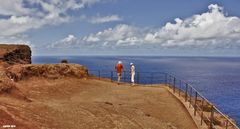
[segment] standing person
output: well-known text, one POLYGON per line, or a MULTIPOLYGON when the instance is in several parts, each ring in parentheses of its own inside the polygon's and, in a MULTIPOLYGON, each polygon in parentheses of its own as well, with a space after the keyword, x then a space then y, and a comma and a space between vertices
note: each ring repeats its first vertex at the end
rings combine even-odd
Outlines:
POLYGON ((123 66, 121 61, 117 61, 119 62, 115 65, 115 70, 117 74, 118 78, 118 85, 120 83, 122 76, 123 66))
POLYGON ((135 73, 135 67, 133 63, 130 63, 131 69, 130 67, 131 80, 132 85, 136 84, 134 83, 135 73))

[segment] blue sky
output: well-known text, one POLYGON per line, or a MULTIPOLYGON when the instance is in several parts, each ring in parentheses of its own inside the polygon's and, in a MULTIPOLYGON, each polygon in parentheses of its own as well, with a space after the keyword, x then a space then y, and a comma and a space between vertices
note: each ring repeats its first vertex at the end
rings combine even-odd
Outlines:
POLYGON ((62 0, 2 0, 0 7, 0 29, 3 30, 0 34, 0 43, 24 43, 30 45, 33 51, 33 55, 146 55, 179 56, 240 56, 240 15, 239 0, 203 0, 199 1, 193 0, 186 0, 182 1, 176 0, 70 0, 66 1, 62 0))

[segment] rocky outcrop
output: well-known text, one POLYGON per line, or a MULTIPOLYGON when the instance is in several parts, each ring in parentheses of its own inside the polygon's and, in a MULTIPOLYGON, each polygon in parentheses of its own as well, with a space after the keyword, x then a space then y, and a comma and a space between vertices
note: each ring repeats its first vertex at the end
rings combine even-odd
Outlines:
POLYGON ((15 81, 17 81, 27 79, 31 77, 43 77, 49 79, 55 79, 63 77, 71 77, 82 78, 88 76, 88 70, 83 66, 76 64, 68 64, 63 63, 59 64, 41 64, 35 65, 31 64, 25 65, 18 64, 20 65, 14 65, 7 68, 6 71, 7 76, 15 81))
POLYGON ((5 62, 7 62, 9 64, 30 64, 31 62, 31 50, 29 46, 25 45, 10 45, 0 44, 0 61, 5 62))
POLYGON ((55 79, 63 77, 71 77, 82 78, 88 76, 88 72, 87 69, 83 66, 76 64, 69 64, 65 63, 57 64, 31 64, 31 51, 29 46, 25 45, 10 45, 0 44, 0 94, 4 93, 8 93, 12 94, 14 91, 21 93, 18 90, 16 81, 27 79, 33 77, 43 77, 47 79, 55 79))
MULTIPOLYGON (((0 99, 1 97, 0 106, 0 128, 6 125, 16 125, 17 128, 35 129, 39 128, 34 123, 38 120, 33 121, 27 117, 22 114, 22 107, 18 106, 13 106, 12 103, 22 103, 21 106, 28 103, 28 104, 37 100, 32 100, 28 95, 33 89, 27 90, 25 84, 21 84, 21 83, 32 79, 28 79, 36 76, 36 80, 40 79, 48 81, 55 81, 51 79, 56 79, 60 78, 64 80, 75 79, 80 80, 84 80, 79 78, 84 78, 88 76, 88 70, 83 66, 76 64, 68 64, 66 60, 59 64, 31 64, 31 51, 29 46, 23 45, 0 45, 0 99), (5 103, 1 100, 6 100, 5 103), (6 104, 10 101, 11 104, 6 104), (23 79, 25 81, 19 81, 23 79), (19 108, 19 110, 16 109, 19 108)), ((39 119, 43 117, 38 116, 39 119)), ((41 85, 41 83, 38 84, 41 85)))

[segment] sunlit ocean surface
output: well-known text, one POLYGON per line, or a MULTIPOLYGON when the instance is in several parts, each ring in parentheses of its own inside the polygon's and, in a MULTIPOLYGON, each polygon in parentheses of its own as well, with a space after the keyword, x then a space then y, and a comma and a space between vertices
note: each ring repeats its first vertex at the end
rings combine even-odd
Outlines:
POLYGON ((129 56, 131 57, 125 56, 34 56, 33 59, 33 63, 37 64, 42 63, 59 63, 63 59, 67 59, 71 63, 76 63, 81 64, 85 66, 90 70, 114 70, 114 64, 120 59, 123 63, 125 70, 129 70, 129 63, 131 62, 135 63, 136 71, 145 72, 164 72, 171 73, 175 75, 180 78, 189 82, 208 99, 213 103, 223 112, 233 118, 240 124, 240 58, 234 57, 163 57, 141 56, 129 56))

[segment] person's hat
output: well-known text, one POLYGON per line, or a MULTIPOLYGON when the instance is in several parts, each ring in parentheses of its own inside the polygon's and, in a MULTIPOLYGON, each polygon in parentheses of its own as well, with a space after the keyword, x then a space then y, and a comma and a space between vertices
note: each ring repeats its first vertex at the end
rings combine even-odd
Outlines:
POLYGON ((118 61, 118 64, 122 64, 122 61, 118 61))
POLYGON ((130 63, 130 65, 133 65, 133 63, 130 63))

